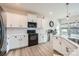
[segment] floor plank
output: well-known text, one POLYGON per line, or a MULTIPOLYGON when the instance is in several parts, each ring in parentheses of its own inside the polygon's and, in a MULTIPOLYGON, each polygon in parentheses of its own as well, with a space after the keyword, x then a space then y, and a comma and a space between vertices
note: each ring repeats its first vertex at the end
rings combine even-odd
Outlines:
POLYGON ((54 54, 52 49, 50 49, 49 43, 45 43, 43 44, 39 44, 34 46, 22 48, 20 49, 16 49, 11 51, 6 55, 9 56, 53 56, 53 54, 54 54))

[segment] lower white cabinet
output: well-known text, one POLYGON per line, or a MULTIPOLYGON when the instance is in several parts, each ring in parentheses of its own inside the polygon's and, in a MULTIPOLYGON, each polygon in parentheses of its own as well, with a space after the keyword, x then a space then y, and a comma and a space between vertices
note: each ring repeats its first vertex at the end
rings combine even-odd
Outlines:
POLYGON ((23 47, 28 46, 28 36, 26 35, 15 35, 17 36, 13 36, 9 38, 8 37, 7 44, 8 42, 7 48, 8 50, 12 49, 19 48, 23 47))
POLYGON ((28 46, 28 36, 26 35, 20 36, 20 40, 19 38, 20 43, 20 47, 28 46))
POLYGON ((7 47, 9 49, 7 50, 12 49, 19 47, 19 41, 13 37, 7 40, 9 41, 6 43, 8 43, 7 47))
POLYGON ((43 33, 39 33, 38 36, 38 43, 43 43, 48 41, 47 34, 43 33))
POLYGON ((38 43, 42 43, 43 41, 42 37, 43 38, 42 36, 43 35, 39 33, 38 36, 38 43))

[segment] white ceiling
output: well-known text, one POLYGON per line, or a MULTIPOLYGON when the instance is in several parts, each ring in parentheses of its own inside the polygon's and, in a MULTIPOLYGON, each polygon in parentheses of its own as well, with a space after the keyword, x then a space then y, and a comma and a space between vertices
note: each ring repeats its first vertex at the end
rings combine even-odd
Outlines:
MULTIPOLYGON (((50 12, 52 12, 52 15, 54 18, 58 18, 57 19, 66 17, 67 13, 66 12, 66 4, 64 3, 22 3, 16 4, 18 3, 14 4, 2 4, 0 5, 7 6, 12 8, 19 7, 21 9, 28 11, 30 11, 36 13, 37 13, 44 16, 49 16, 47 17, 51 16, 49 13, 50 12)), ((70 8, 69 6, 69 11, 71 15, 75 15, 79 14, 79 3, 71 3, 69 4, 70 8)))

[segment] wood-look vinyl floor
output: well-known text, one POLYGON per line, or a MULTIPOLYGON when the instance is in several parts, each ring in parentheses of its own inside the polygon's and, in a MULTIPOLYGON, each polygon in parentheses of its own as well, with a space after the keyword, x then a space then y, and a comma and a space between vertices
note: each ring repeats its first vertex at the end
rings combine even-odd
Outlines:
POLYGON ((9 56, 53 56, 54 52, 53 54, 53 49, 50 49, 50 47, 49 43, 45 43, 43 44, 39 44, 34 46, 22 48, 21 49, 17 49, 9 51, 10 52, 6 55, 9 56))

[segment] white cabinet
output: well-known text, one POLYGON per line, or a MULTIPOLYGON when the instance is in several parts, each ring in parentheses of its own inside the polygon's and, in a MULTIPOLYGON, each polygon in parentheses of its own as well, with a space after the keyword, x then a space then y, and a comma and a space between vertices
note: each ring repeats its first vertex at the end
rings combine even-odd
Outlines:
POLYGON ((43 19, 39 18, 37 20, 37 28, 41 29, 42 27, 42 20, 43 19))
POLYGON ((19 46, 19 40, 14 37, 15 36, 9 36, 11 37, 7 39, 8 46, 7 44, 8 51, 10 49, 18 48, 19 46))
POLYGON ((49 27, 49 23, 48 19, 42 19, 42 28, 44 29, 48 29, 49 27))
POLYGON ((44 39, 42 38, 44 37, 42 33, 42 30, 37 30, 38 36, 38 43, 43 43, 44 39))
POLYGON ((43 40, 43 36, 40 32, 38 35, 38 43, 43 43, 44 39, 43 40))
POLYGON ((26 27, 27 25, 27 17, 24 15, 14 13, 6 12, 7 16, 7 27, 26 27))
POLYGON ((48 40, 47 33, 43 33, 43 42, 47 42, 48 40))
POLYGON ((32 15, 30 14, 28 15, 27 16, 28 22, 37 22, 37 18, 36 15, 32 15))
POLYGON ((19 39, 20 43, 20 47, 28 46, 28 35, 23 35, 22 36, 21 35, 19 39))
POLYGON ((39 30, 38 35, 38 42, 41 43, 47 42, 48 38, 47 39, 47 34, 45 33, 41 30, 39 30))
POLYGON ((19 27, 27 28, 27 17, 26 19, 21 19, 19 22, 18 20, 19 24, 19 27))
POLYGON ((7 41, 8 45, 7 46, 8 50, 12 49, 19 48, 23 47, 28 46, 28 36, 26 35, 13 35, 9 37, 8 36, 7 41))

